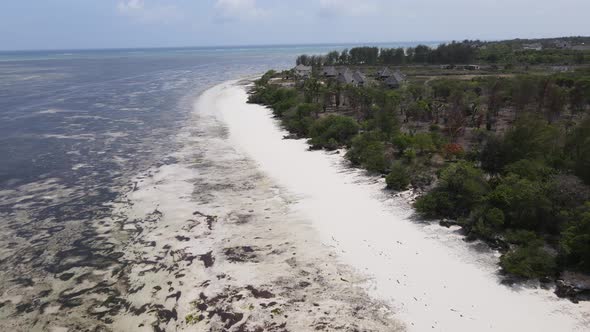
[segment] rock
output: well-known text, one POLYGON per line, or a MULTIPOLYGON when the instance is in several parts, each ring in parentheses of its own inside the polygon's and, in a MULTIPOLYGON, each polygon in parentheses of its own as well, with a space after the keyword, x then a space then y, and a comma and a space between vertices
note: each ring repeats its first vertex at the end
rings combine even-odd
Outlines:
POLYGON ((566 298, 574 303, 578 303, 580 301, 590 301, 590 278, 582 274, 567 271, 562 273, 561 278, 556 281, 556 286, 555 293, 558 297, 562 298, 566 298))
POLYGON ((456 221, 448 220, 449 219, 444 219, 440 221, 439 224, 444 227, 449 228, 452 226, 459 225, 456 221))

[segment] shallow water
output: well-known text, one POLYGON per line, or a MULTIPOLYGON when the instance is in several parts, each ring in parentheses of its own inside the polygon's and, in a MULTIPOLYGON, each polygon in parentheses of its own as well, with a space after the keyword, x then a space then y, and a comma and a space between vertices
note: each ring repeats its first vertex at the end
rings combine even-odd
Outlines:
MULTIPOLYGON (((231 50, 214 54, 200 50, 147 50, 140 55, 130 51, 33 52, 0 54, 0 319, 2 328, 14 327, 18 330, 49 329, 48 322, 59 316, 79 328, 96 325, 102 314, 86 313, 89 300, 102 293, 114 298, 127 296, 128 289, 103 275, 121 275, 131 264, 125 256, 126 246, 136 235, 118 231, 129 217, 116 211, 116 206, 143 179, 136 179, 155 167, 170 165, 172 171, 177 161, 171 153, 181 149, 183 142, 176 138, 180 128, 186 127, 193 111, 194 101, 201 92, 211 86, 232 78, 257 74, 274 67, 283 68, 292 62, 296 50, 284 51, 251 50, 247 53, 231 50)), ((157 206, 152 206, 150 212, 157 210, 157 206)))
MULTIPOLYGON (((239 234, 256 233, 251 230, 273 220, 293 220, 282 213, 289 200, 273 201, 276 190, 245 157, 235 153, 227 142, 227 130, 221 122, 200 116, 194 107, 199 95, 208 88, 229 79, 258 75, 266 70, 290 67, 297 54, 308 51, 325 51, 333 47, 295 47, 230 49, 128 50, 4 53, 0 57, 0 329, 20 331, 65 329, 74 331, 95 328, 107 330, 157 330, 196 329, 185 322, 201 292, 215 298, 238 292, 243 299, 256 304, 245 286, 266 286, 287 302, 300 293, 284 291, 276 281, 258 278, 262 285, 253 284, 252 278, 261 274, 304 283, 288 273, 291 265, 303 270, 311 257, 300 264, 283 262, 274 274, 268 272, 273 262, 256 262, 264 274, 246 261, 241 273, 234 273, 239 264, 228 264, 235 250, 228 246, 240 239, 239 234), (236 220, 254 220, 240 228, 236 220), (270 205, 257 211, 245 207, 270 205), (274 206, 276 211, 262 212, 274 206), (224 275, 233 277, 226 282, 224 275)), ((266 323, 280 325, 270 314, 271 309, 246 315, 240 312, 244 303, 210 303, 202 324, 211 328, 227 324, 228 315, 241 324, 266 323)), ((309 256, 294 237, 289 245, 265 239, 251 239, 252 243, 235 245, 256 248, 253 243, 261 246, 256 255, 294 258, 282 247, 291 246, 294 253, 309 256)), ((326 281, 317 285, 309 283, 319 292, 342 293, 343 286, 326 281)), ((353 317, 346 297, 325 306, 342 308, 343 316, 353 317)), ((317 255, 332 275, 346 272, 327 262, 321 249, 317 255)), ((357 303, 366 302, 365 311, 373 306, 358 292, 357 303)), ((285 312, 312 305, 305 303, 284 308, 285 312)), ((325 279, 324 271, 302 272, 325 279)), ((326 324, 331 324, 329 317, 316 317, 326 324)))

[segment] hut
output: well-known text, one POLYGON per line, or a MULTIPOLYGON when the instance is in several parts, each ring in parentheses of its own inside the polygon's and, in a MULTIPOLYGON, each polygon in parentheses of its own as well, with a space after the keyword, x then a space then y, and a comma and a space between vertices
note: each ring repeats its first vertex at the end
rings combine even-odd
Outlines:
POLYGON ((353 73, 347 68, 344 69, 339 72, 337 79, 339 83, 346 84, 356 85, 356 81, 355 81, 353 73))
POLYGON ((392 89, 396 89, 400 87, 406 80, 406 79, 405 75, 398 71, 397 71, 391 74, 391 76, 385 80, 385 84, 390 88, 392 89))
POLYGON ((311 66, 307 66, 300 64, 293 69, 298 77, 303 78, 308 78, 311 76, 312 72, 312 68, 311 66))
POLYGON ((323 68, 323 76, 327 78, 333 78, 338 76, 338 71, 332 66, 328 66, 323 68))
POLYGON ((353 76, 354 82, 355 80, 356 85, 361 86, 365 86, 367 79, 366 81, 366 76, 361 72, 358 70, 354 72, 353 76))
POLYGON ((386 80, 392 76, 393 74, 389 68, 385 67, 384 68, 377 72, 377 78, 381 79, 382 80, 386 80))

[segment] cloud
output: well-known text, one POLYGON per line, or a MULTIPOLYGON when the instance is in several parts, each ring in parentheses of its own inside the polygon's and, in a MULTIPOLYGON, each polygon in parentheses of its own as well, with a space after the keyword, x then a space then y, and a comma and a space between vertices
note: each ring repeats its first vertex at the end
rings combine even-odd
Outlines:
POLYGON ((262 9, 258 7, 255 0, 216 0, 215 7, 217 11, 218 17, 221 21, 236 20, 249 20, 258 19, 267 16, 268 11, 262 9))
POLYGON ((166 23, 179 20, 183 18, 181 11, 175 5, 170 5, 150 4, 146 5, 146 1, 142 0, 120 0, 117 5, 117 9, 119 14, 130 17, 144 23, 166 23))
POLYGON ((381 5, 379 2, 372 0, 366 0, 362 1, 354 0, 319 0, 320 9, 319 14, 322 16, 332 17, 343 16, 368 16, 380 14, 381 5))

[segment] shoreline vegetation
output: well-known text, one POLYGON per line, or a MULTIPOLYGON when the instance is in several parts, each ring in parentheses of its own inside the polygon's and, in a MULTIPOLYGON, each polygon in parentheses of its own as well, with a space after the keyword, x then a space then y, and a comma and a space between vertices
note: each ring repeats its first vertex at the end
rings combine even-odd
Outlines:
POLYGON ((420 45, 414 48, 382 49, 374 47, 361 47, 319 55, 300 55, 294 68, 283 72, 269 71, 254 83, 248 102, 270 107, 292 138, 307 138, 311 149, 346 149, 346 158, 355 166, 385 177, 387 188, 393 191, 416 190, 419 195, 414 204, 417 214, 428 220, 439 220, 442 226, 459 225, 469 241, 482 240, 501 253, 500 263, 506 284, 536 278, 545 288, 555 284, 556 294, 574 301, 590 300, 590 37, 490 42, 467 41, 442 44, 436 48, 420 45))

